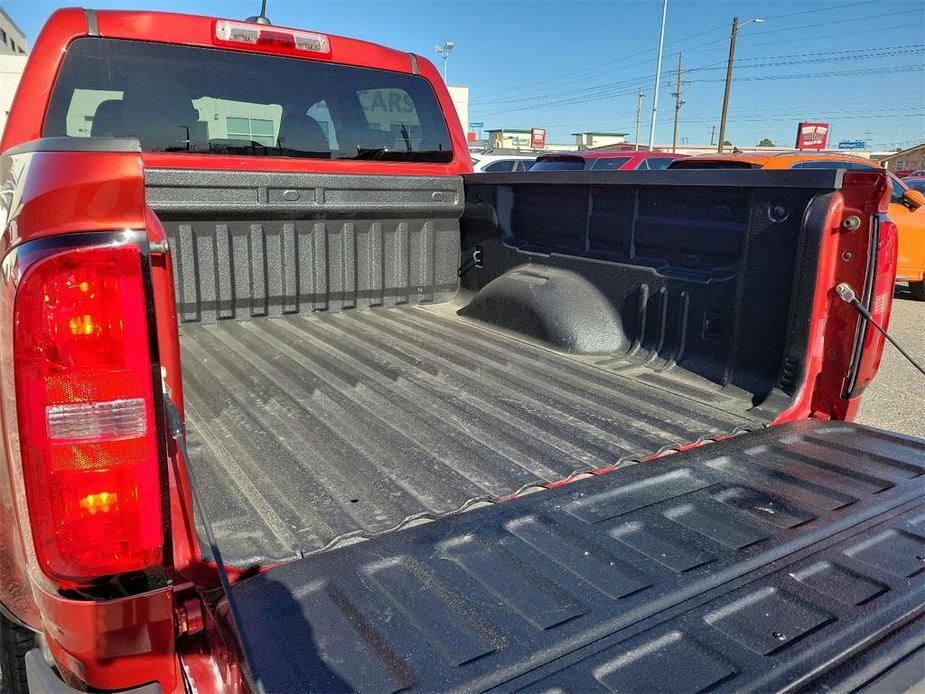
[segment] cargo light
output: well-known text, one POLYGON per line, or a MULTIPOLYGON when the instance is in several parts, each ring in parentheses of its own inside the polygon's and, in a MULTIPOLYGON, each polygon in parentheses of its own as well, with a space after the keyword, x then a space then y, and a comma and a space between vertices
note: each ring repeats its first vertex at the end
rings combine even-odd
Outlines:
POLYGON ((259 46, 328 55, 331 51, 328 36, 319 33, 271 27, 245 22, 236 22, 225 20, 217 20, 215 24, 215 38, 216 42, 245 44, 255 46, 259 46))
POLYGON ((17 406, 24 484, 36 556, 43 571, 62 585, 89 585, 101 578, 149 568, 162 563, 164 530, 151 358, 141 257, 137 247, 126 246, 70 249, 44 258, 27 270, 18 289, 14 309, 14 355, 17 406))

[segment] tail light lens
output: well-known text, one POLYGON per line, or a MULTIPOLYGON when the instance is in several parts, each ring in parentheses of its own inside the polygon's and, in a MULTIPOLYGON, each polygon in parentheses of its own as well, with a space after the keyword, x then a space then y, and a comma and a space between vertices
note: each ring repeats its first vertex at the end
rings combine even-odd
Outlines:
POLYGON ((83 585, 105 576, 141 570, 163 562, 163 529, 159 456, 145 294, 140 254, 135 246, 70 249, 40 260, 27 271, 17 291, 14 309, 14 362, 23 474, 36 556, 44 572, 57 581, 83 585))

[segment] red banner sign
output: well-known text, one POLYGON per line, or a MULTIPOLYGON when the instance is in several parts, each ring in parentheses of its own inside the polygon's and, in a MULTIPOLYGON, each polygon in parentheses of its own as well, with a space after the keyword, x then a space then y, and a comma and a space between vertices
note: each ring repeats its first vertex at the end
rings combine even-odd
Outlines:
POLYGON ((796 141, 796 148, 800 150, 823 150, 827 148, 828 135, 830 127, 828 123, 800 122, 798 126, 796 141))
POLYGON ((530 132, 530 145, 532 149, 544 149, 546 145, 546 128, 532 128, 530 132))

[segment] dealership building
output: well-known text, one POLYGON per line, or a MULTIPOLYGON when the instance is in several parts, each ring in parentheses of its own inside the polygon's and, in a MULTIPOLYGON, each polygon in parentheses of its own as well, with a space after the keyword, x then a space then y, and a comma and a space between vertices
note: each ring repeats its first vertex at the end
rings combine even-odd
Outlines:
POLYGON ((894 172, 905 173, 918 170, 925 170, 925 143, 921 143, 912 147, 897 152, 891 153, 880 159, 889 170, 894 172))

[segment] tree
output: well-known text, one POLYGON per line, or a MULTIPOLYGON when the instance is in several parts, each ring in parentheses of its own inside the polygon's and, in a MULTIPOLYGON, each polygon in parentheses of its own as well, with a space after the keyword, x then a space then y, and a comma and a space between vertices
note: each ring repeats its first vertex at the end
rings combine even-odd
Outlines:
POLYGON ((725 140, 723 141, 723 145, 724 147, 728 147, 732 146, 732 142, 728 141, 729 140, 725 140))
POLYGON ((759 142, 757 146, 762 147, 774 147, 776 146, 770 138, 764 138, 759 142))

